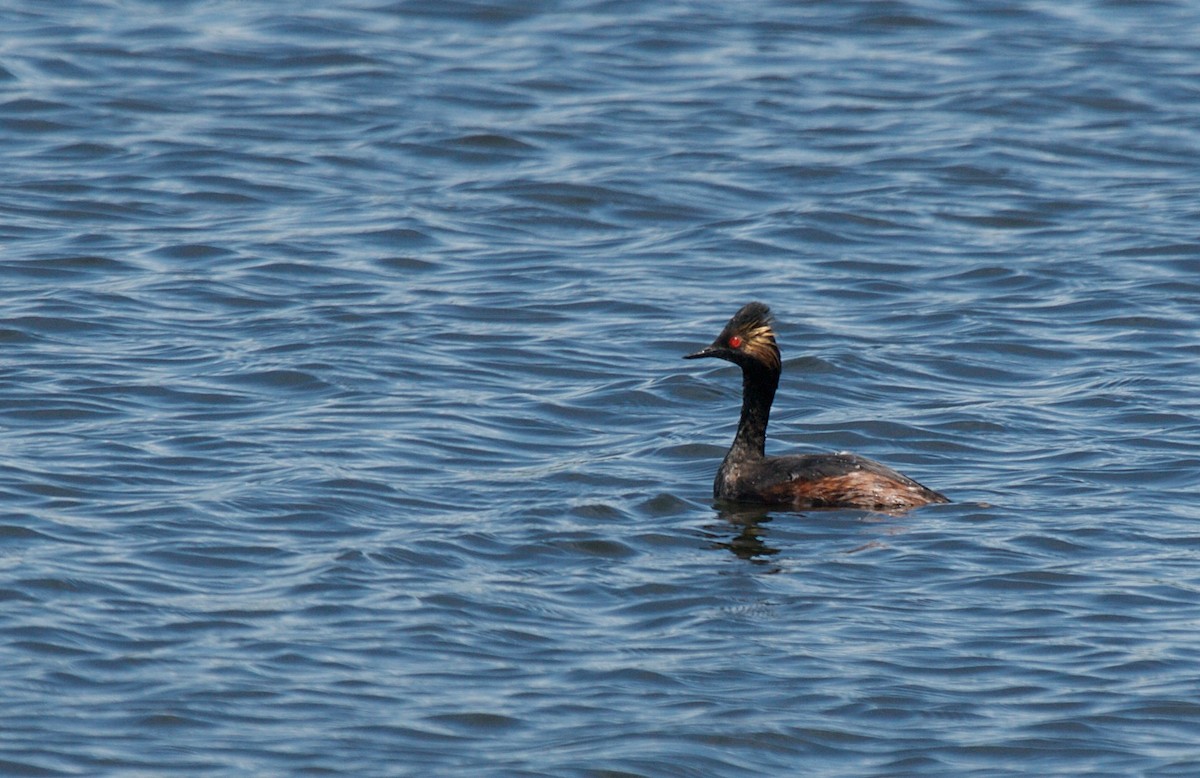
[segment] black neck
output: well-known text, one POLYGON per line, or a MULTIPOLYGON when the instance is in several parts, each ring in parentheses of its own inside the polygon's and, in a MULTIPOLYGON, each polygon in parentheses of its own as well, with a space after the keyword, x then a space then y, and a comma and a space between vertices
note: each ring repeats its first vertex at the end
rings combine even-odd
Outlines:
POLYGON ((763 458, 765 454, 765 439, 771 406, 778 385, 780 374, 778 370, 772 370, 755 363, 743 365, 743 401, 740 420, 735 438, 727 458, 741 459, 750 458, 763 458))

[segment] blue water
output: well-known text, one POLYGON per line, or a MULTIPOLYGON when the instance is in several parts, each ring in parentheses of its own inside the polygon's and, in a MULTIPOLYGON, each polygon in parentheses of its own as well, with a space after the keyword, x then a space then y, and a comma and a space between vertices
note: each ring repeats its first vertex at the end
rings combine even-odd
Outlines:
POLYGON ((9 2, 0 20, 0 716, 0 774, 28 776, 465 775, 528 776, 1200 775, 1200 506, 1200 6, 1182 2, 524 2, 356 1, 307 11, 292 3, 9 2), (900 516, 730 508, 710 502, 712 475, 734 431, 740 385, 735 367, 678 359, 710 341, 730 314, 752 298, 773 306, 786 365, 768 440, 771 452, 848 449, 892 465, 955 500, 900 516))

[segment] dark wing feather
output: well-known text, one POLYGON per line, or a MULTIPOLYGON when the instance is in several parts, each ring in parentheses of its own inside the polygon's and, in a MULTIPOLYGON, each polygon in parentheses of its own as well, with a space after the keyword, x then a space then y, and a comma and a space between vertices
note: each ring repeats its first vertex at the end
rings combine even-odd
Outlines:
POLYGON ((756 480, 763 486, 756 490, 765 501, 808 507, 908 508, 934 502, 949 502, 944 496, 876 461, 848 453, 785 456, 767 459, 756 480))

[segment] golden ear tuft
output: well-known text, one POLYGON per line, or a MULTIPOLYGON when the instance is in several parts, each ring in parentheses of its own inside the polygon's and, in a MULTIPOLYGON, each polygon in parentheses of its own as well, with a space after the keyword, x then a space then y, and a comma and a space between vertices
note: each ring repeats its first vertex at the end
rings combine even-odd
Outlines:
POLYGON ((761 363, 772 369, 777 370, 781 368, 781 360, 771 323, 771 316, 769 308, 761 302, 751 302, 743 307, 734 315, 726 326, 726 341, 731 343, 734 338, 741 340, 741 350, 761 363))

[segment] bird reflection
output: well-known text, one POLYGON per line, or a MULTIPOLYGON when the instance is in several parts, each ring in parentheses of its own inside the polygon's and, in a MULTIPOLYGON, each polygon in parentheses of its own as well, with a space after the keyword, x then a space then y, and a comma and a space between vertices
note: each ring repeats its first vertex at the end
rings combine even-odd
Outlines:
POLYGON ((712 533, 712 538, 727 537, 730 525, 738 532, 727 540, 713 540, 713 547, 726 549, 740 558, 757 563, 766 563, 770 557, 779 553, 780 549, 768 545, 763 539, 770 531, 762 525, 772 521, 769 512, 760 506, 729 506, 718 509, 718 518, 722 520, 722 525, 712 533))
MULTIPOLYGON (((766 564, 782 550, 768 544, 772 514, 780 511, 771 511, 765 506, 729 504, 721 504, 717 509, 716 518, 720 521, 710 525, 705 534, 711 541, 712 548, 724 548, 742 559, 758 564, 766 564)), ((858 523, 883 523, 879 531, 884 536, 905 532, 905 525, 887 523, 903 514, 895 513, 868 512, 857 517, 858 523)), ((881 537, 876 537, 844 549, 843 553, 850 554, 886 547, 888 543, 881 537)), ((785 518, 796 519, 808 516, 808 512, 800 513, 787 510, 785 518)), ((772 572, 779 571, 777 566, 772 572)))

